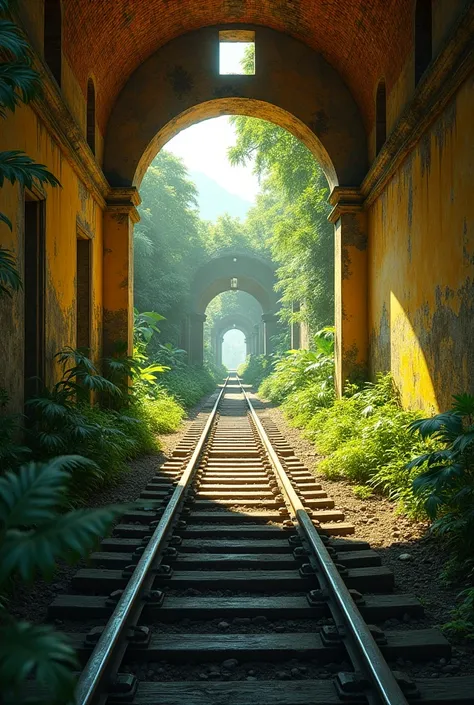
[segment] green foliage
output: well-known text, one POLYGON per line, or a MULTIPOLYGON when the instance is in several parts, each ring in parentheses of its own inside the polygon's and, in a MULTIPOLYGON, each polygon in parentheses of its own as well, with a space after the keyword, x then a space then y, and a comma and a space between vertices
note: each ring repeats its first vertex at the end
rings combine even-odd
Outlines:
POLYGON ((29 448, 19 443, 19 428, 21 416, 18 414, 7 414, 5 411, 9 398, 5 390, 0 387, 0 471, 15 468, 22 462, 27 459, 31 452, 29 448))
MULTIPOLYGON (((39 74, 31 66, 31 57, 29 44, 21 31, 14 23, 7 19, 0 19, 0 54, 7 58, 0 65, 0 118, 6 118, 9 112, 14 112, 18 106, 29 102, 39 94, 41 87, 39 74)), ((6 179, 12 184, 18 182, 21 186, 31 188, 33 184, 47 184, 53 186, 58 186, 59 182, 54 175, 50 173, 44 165, 36 163, 23 152, 16 150, 0 152, 0 189, 6 179)), ((9 286, 15 290, 19 289, 19 276, 12 270, 5 269, 5 261, 0 260, 0 293, 5 293, 2 284, 3 277, 8 275, 10 279, 9 286)), ((0 220, 12 230, 12 224, 5 214, 0 213, 0 220)), ((0 6, 0 13, 6 13, 9 8, 8 0, 3 0, 0 6)))
POLYGON ((315 336, 315 351, 291 351, 275 364, 275 372, 265 380, 258 391, 261 395, 283 405, 283 410, 295 426, 302 427, 321 455, 325 456, 318 465, 318 470, 331 479, 346 479, 356 484, 355 495, 365 499, 377 490, 400 502, 404 509, 416 515, 422 513, 422 502, 412 491, 411 482, 419 472, 416 467, 407 473, 406 464, 416 451, 427 450, 427 444, 421 439, 415 438, 409 429, 410 424, 419 417, 417 413, 404 411, 401 407, 390 375, 380 375, 375 383, 366 383, 359 388, 354 384, 347 387, 346 394, 340 399, 335 399, 333 388, 333 329, 324 329, 315 336))
POLYGON ((263 120, 241 116, 230 118, 237 131, 237 144, 229 150, 229 158, 232 164, 245 164, 255 158, 255 172, 263 181, 263 193, 257 197, 256 206, 249 212, 246 222, 248 237, 255 247, 269 249, 274 261, 279 264, 277 272, 278 288, 281 293, 282 317, 286 320, 305 320, 314 331, 333 322, 333 264, 334 260, 333 239, 333 229, 326 219, 330 209, 327 203, 327 185, 323 172, 308 149, 297 139, 285 130, 263 120), (305 304, 299 313, 293 313, 293 302, 300 302, 305 304))
MULTIPOLYGON (((46 577, 51 577, 58 559, 74 562, 90 551, 123 508, 112 507, 89 510, 81 509, 64 513, 67 490, 72 472, 89 467, 92 463, 79 456, 62 456, 49 461, 45 464, 30 463, 21 467, 18 472, 9 472, 0 479, 0 591, 5 592, 7 582, 14 574, 25 580, 31 580, 38 571, 46 577)), ((17 703, 22 702, 21 687, 32 675, 38 684, 48 688, 49 703, 67 703, 72 695, 75 683, 73 671, 77 664, 74 652, 63 636, 56 634, 52 628, 14 621, 2 603, 0 607, 0 687, 3 697, 17 703)))
POLYGON ((314 342, 315 350, 290 350, 276 363, 274 373, 264 381, 259 390, 263 396, 278 404, 285 402, 285 411, 292 418, 298 415, 303 415, 301 421, 311 416, 317 408, 327 406, 334 400, 333 370, 334 366, 333 356, 334 338, 334 332, 332 328, 324 328, 314 336, 314 342))
MULTIPOLYGON (((158 388, 153 396, 142 396, 135 401, 130 410, 130 414, 134 416, 140 422, 139 427, 146 428, 153 434, 164 434, 176 432, 185 416, 185 410, 168 392, 163 389, 158 388)), ((147 450, 152 450, 156 449, 151 446, 147 450)))
POLYGON ((416 470, 418 473, 413 483, 413 492, 423 503, 425 510, 431 519, 435 519, 432 530, 447 539, 459 560, 473 559, 474 555, 474 396, 466 393, 453 396, 454 402, 451 409, 428 419, 418 419, 409 426, 412 432, 423 439, 430 439, 433 447, 412 460, 407 466, 408 471, 416 470))
POLYGON ((237 374, 241 377, 243 382, 258 388, 273 370, 273 361, 265 355, 258 355, 250 354, 245 361, 237 370, 237 374))
POLYGON ((174 369, 166 373, 160 380, 160 385, 161 389, 165 390, 180 404, 186 409, 193 406, 205 395, 213 391, 216 384, 216 380, 206 368, 201 367, 185 366, 187 367, 174 369))
POLYGON ((374 488, 401 502, 405 509, 413 513, 420 513, 420 504, 411 492, 411 479, 404 469, 408 458, 418 449, 423 448, 423 443, 414 438, 407 427, 417 417, 416 413, 402 410, 393 386, 391 375, 379 375, 376 384, 366 383, 359 391, 335 401, 332 406, 316 413, 307 426, 309 436, 315 443, 317 450, 327 457, 318 465, 321 472, 330 478, 346 478, 355 483, 367 483, 374 488))
POLYGON ((374 495, 374 491, 372 487, 365 485, 357 485, 353 487, 353 492, 355 496, 359 499, 363 500, 370 499, 374 495))
MULTIPOLYGON (((443 625, 443 629, 448 635, 465 639, 470 641, 474 641, 474 588, 471 587, 461 592, 459 596, 462 600, 460 604, 455 607, 451 612, 452 620, 443 625)), ((471 577, 474 577, 474 572, 471 572, 471 577)))
POLYGON ((7 180, 14 185, 17 181, 24 187, 31 188, 34 183, 47 184, 54 186, 60 185, 56 177, 48 171, 45 165, 36 163, 30 158, 22 152, 18 150, 11 150, 9 151, 0 152, 0 187, 4 186, 4 181, 7 180))
MULTIPOLYGON (((195 268, 205 259, 205 248, 203 242, 205 227, 199 218, 197 208, 197 192, 182 161, 163 149, 154 160, 145 175, 140 188, 143 205, 139 208, 141 220, 134 228, 135 258, 135 299, 138 309, 146 311, 159 310, 167 319, 160 322, 163 339, 177 345, 180 333, 179 321, 189 309, 189 291, 195 268)), ((151 345, 151 354, 155 351, 157 340, 156 336, 151 345)))
MULTIPOLYGON (((11 291, 18 291, 22 289, 22 282, 16 264, 16 259, 10 251, 1 247, 0 248, 0 299, 4 296, 12 297, 11 291)), ((2 214, 0 214, 0 221, 2 218, 2 214)))
POLYGON ((27 437, 36 457, 44 459, 63 453, 80 454, 94 462, 90 465, 81 467, 71 475, 74 490, 79 497, 100 486, 123 468, 123 461, 135 453, 135 444, 130 435, 132 421, 128 422, 114 411, 109 411, 107 424, 105 413, 90 408, 91 393, 109 394, 113 397, 121 397, 120 390, 110 381, 101 376, 85 351, 65 347, 55 357, 63 367, 63 378, 50 389, 44 387, 40 393, 27 401, 30 422, 27 432, 27 437))

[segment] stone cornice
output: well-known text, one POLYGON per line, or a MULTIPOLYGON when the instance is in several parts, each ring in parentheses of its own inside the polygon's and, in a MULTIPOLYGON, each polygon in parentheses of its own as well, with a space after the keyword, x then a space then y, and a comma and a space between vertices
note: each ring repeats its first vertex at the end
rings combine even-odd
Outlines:
POLYGON ((387 183, 418 142, 423 134, 442 112, 474 68, 474 3, 471 3, 461 15, 453 31, 427 73, 420 81, 412 101, 396 124, 361 185, 361 191, 364 198, 364 206, 368 206, 375 201, 387 183))
POLYGON ((364 207, 362 194, 360 188, 356 187, 345 187, 335 186, 328 199, 333 208, 329 214, 328 219, 331 223, 335 223, 339 219, 342 214, 349 213, 353 213, 362 211, 364 207))
POLYGON ((132 187, 122 187, 110 188, 107 195, 106 206, 107 211, 110 212, 120 214, 128 214, 134 224, 141 220, 136 207, 142 202, 138 190, 133 185, 132 187))
MULTIPOLYGON (((110 190, 109 184, 89 147, 81 129, 72 116, 64 101, 60 91, 49 69, 31 47, 32 67, 41 75, 42 94, 29 104, 58 145, 68 162, 102 208, 110 190)), ((28 37, 17 10, 11 13, 14 21, 28 37)))

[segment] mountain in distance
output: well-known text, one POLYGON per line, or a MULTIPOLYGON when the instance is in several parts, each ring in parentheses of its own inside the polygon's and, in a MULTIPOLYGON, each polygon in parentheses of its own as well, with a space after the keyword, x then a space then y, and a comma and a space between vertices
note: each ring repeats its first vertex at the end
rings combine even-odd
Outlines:
POLYGON ((198 191, 198 204, 201 218, 205 220, 215 221, 217 217, 226 213, 234 217, 238 217, 244 220, 253 203, 242 198, 230 192, 221 186, 215 181, 202 172, 191 170, 189 173, 190 180, 194 182, 198 191))

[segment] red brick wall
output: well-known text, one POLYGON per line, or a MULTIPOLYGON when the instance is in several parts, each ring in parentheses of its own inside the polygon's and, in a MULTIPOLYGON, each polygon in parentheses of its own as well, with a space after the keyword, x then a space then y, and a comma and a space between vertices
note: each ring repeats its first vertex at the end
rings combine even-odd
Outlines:
POLYGON ((64 50, 85 95, 87 90, 87 78, 92 72, 96 80, 98 125, 103 133, 113 104, 120 90, 133 71, 152 53, 176 36, 201 27, 228 23, 259 24, 287 33, 304 42, 323 55, 342 76, 360 107, 367 130, 371 130, 374 114, 374 97, 377 81, 385 76, 388 93, 399 75, 412 42, 412 26, 413 0, 94 0, 64 0, 64 50))

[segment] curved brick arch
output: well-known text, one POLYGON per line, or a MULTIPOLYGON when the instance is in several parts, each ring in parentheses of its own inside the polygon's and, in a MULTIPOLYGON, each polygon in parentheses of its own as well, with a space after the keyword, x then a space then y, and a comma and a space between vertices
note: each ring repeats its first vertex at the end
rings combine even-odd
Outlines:
POLYGON ((161 48, 141 65, 130 78, 120 94, 112 111, 105 135, 104 171, 112 186, 138 185, 150 162, 162 146, 173 136, 193 123, 223 114, 243 114, 266 119, 288 130, 305 143, 321 164, 331 185, 358 185, 367 171, 366 133, 359 110, 349 90, 334 68, 320 55, 298 40, 265 27, 255 27, 257 68, 255 76, 222 76, 218 74, 219 27, 208 27, 178 37, 161 48))

